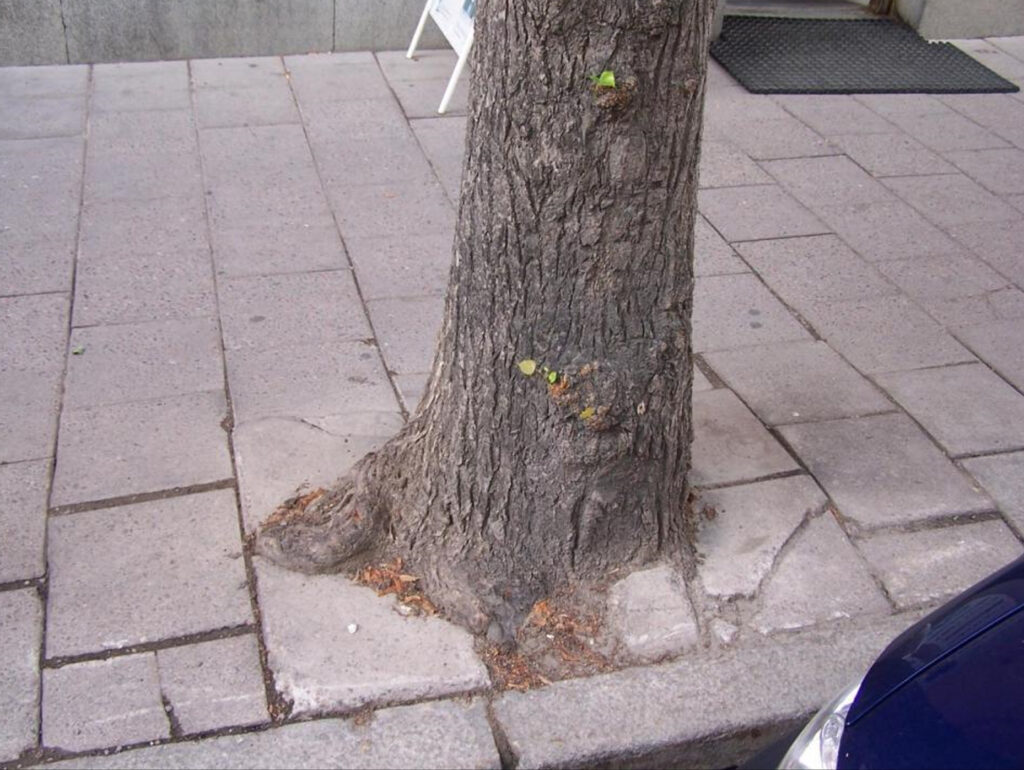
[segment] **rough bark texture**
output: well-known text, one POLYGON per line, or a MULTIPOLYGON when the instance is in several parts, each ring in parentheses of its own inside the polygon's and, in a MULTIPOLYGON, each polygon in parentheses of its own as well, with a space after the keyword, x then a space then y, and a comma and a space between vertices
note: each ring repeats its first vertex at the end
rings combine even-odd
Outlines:
POLYGON ((257 541, 258 550, 286 566, 308 571, 347 569, 379 556, 401 554, 437 603, 465 625, 507 638, 535 601, 573 579, 600 579, 612 568, 639 564, 670 553, 689 559, 685 505, 690 436, 692 251, 706 56, 713 9, 712 0, 482 0, 478 7, 464 177, 443 330, 427 395, 404 430, 326 495, 267 522, 257 541), (606 70, 614 72, 616 88, 601 87, 590 79, 606 70), (535 359, 538 373, 526 377, 517 363, 535 359), (556 373, 551 384, 543 366, 556 373))

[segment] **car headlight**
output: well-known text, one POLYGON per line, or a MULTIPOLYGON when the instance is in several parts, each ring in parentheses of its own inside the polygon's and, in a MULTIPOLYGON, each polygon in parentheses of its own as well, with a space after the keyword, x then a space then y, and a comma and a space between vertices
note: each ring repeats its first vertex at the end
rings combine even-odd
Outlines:
POLYGON ((821 769, 834 770, 837 766, 839 747, 845 725, 847 715, 863 681, 863 676, 827 704, 812 718, 794 741, 783 758, 779 766, 780 770, 800 770, 821 769))

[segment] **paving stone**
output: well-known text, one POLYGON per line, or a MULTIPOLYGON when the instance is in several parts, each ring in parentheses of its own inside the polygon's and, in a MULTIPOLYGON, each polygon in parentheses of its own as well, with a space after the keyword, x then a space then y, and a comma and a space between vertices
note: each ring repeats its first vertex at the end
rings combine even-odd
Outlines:
POLYGON ((879 534, 859 542, 858 546, 898 608, 937 603, 960 593, 1007 564, 1021 554, 1022 546, 1002 521, 984 521, 915 532, 879 534))
POLYGON ((196 155, 177 152, 147 154, 128 159, 118 155, 109 155, 87 161, 85 176, 85 197, 87 201, 98 202, 160 200, 170 197, 185 197, 197 195, 201 187, 201 169, 196 155))
POLYGON ((751 621, 753 626, 762 633, 799 628, 821 622, 876 613, 883 614, 889 610, 888 603, 872 579, 863 562, 832 516, 826 514, 810 521, 779 560, 778 566, 761 591, 761 608, 751 621))
POLYGON ((725 738, 752 727, 801 720, 865 670, 881 649, 912 620, 903 618, 882 618, 853 626, 788 634, 722 651, 688 655, 670 663, 628 669, 604 675, 567 680, 526 692, 504 692, 494 700, 493 714, 521 768, 600 766, 611 757, 646 758, 649 765, 729 767, 758 750, 747 739, 725 738), (566 704, 572 704, 574 719, 565 720, 566 704))
POLYGON ((931 114, 935 113, 945 115, 949 115, 950 109, 935 96, 926 94, 857 94, 853 98, 889 120, 897 120, 906 116, 931 114))
POLYGON ((176 720, 185 734, 236 726, 269 722, 265 690, 256 636, 249 634, 185 646, 168 648, 156 651, 162 694, 167 698, 176 720))
POLYGON ((438 184, 438 178, 401 113, 397 113, 375 124, 376 131, 368 132, 364 115, 352 133, 348 132, 343 121, 326 120, 323 125, 312 124, 310 130, 314 154, 323 173, 323 182, 326 188, 335 192, 334 199, 339 202, 354 197, 353 205, 359 206, 358 195, 346 188, 387 184, 402 187, 436 187, 444 196, 445 202, 458 202, 458 187, 453 197, 450 190, 438 184), (366 130, 367 136, 357 135, 366 130), (396 127, 401 127, 401 133, 396 132, 396 127))
MULTIPOLYGON (((396 97, 399 101, 406 116, 411 119, 437 116, 441 100, 449 83, 450 73, 439 78, 418 80, 405 80, 393 78, 389 81, 396 97)), ((445 114, 459 116, 467 114, 471 77, 464 73, 457 83, 445 114)))
POLYGON ((67 515, 51 517, 48 542, 50 574, 46 653, 52 658, 123 647, 240 625, 252 620, 233 491, 221 490, 212 492, 67 515))
POLYGON ((1024 195, 1012 195, 1010 196, 1004 196, 1004 200, 1009 203, 1020 211, 1024 212, 1024 195))
POLYGON ((764 286, 756 276, 749 274, 718 276, 704 276, 697 281, 695 289, 693 319, 693 332, 694 346, 697 351, 706 351, 745 347, 780 341, 810 339, 808 332, 764 286))
POLYGON ((465 144, 467 118, 454 116, 410 120, 410 126, 451 201, 457 202, 459 197, 465 144))
POLYGON ((352 186, 335 184, 329 187, 333 208, 337 215, 342 234, 345 238, 374 237, 384 236, 417 238, 425 234, 450 236, 454 231, 455 212, 439 182, 411 185, 396 184, 352 186))
POLYGON ((285 65, 303 108, 308 104, 329 101, 335 102, 370 99, 392 100, 393 96, 373 54, 369 52, 346 52, 284 57, 285 65))
POLYGON ((795 476, 702 492, 697 504, 703 510, 714 510, 713 518, 702 522, 696 546, 703 559, 698 571, 704 590, 711 595, 726 598, 755 595, 764 579, 769 574, 779 552, 797 528, 808 516, 823 513, 829 501, 809 476, 795 476))
POLYGON ((189 76, 188 63, 184 61, 160 61, 156 62, 132 62, 100 64, 93 65, 93 90, 90 109, 99 113, 151 110, 190 109, 189 76))
POLYGON ((170 737, 169 724, 161 702, 156 659, 153 653, 141 654, 74 664, 43 671, 42 739, 44 747, 78 751, 119 746, 170 737))
POLYGON ((1024 261, 1020 257, 1020 245, 1024 240, 1024 219, 1010 221, 962 225, 950 228, 950 233, 961 243, 970 249, 985 262, 1024 289, 1024 261))
POLYGON ((956 113, 951 111, 938 113, 892 115, 886 116, 905 132, 934 151, 941 152, 1005 147, 1009 144, 997 135, 956 113))
POLYGON ((714 386, 708 378, 704 374, 698 366, 694 365, 692 367, 692 375, 693 379, 692 384, 692 388, 693 392, 701 392, 714 389, 714 386))
MULTIPOLYGON (((87 201, 83 208, 79 255, 80 263, 102 262, 111 258, 139 258, 145 255, 155 255, 172 264, 188 261, 179 258, 185 253, 208 251, 204 205, 198 195, 188 198, 175 198, 158 201, 115 201, 107 203, 87 201)), ((209 273, 209 256, 205 254, 205 270, 209 273)))
POLYGON ((692 448, 692 465, 689 478, 692 485, 701 486, 747 481, 774 474, 798 470, 799 466, 730 390, 722 389, 693 394, 694 438, 692 448))
POLYGON ((270 87, 276 84, 286 84, 285 70, 281 57, 277 56, 196 59, 189 62, 192 80, 196 89, 210 89, 257 88, 270 87))
POLYGON ((966 151, 947 153, 946 157, 971 178, 993 193, 1000 194, 1024 194, 1024 151, 1017 149, 995 149, 990 150, 966 151))
POLYGON ((994 499, 1002 513, 1019 534, 1024 534, 1024 453, 1020 452, 962 460, 961 465, 979 481, 994 499))
POLYGON ((738 251, 772 289, 788 304, 800 312, 816 303, 827 303, 896 294, 898 290, 880 274, 874 266, 863 260, 838 238, 831 235, 743 243, 737 246, 738 251))
POLYGON ((0 461, 4 463, 52 457, 56 438, 57 419, 60 407, 62 372, 52 368, 36 369, 0 368, 0 461))
POLYGON ((421 296, 425 294, 443 294, 447 288, 452 261, 453 245, 448 235, 427 235, 414 240, 393 237, 359 238, 346 239, 346 247, 354 265, 363 297, 370 300, 384 298, 421 296))
POLYGON ((1008 284, 1005 279, 979 260, 967 254, 949 255, 930 257, 918 257, 905 260, 886 261, 877 263, 877 269, 910 296, 921 301, 976 296, 1006 288, 1008 284))
POLYGON ((42 576, 46 573, 45 554, 45 538, 47 503, 51 464, 46 459, 0 465, 0 555, 0 584, 42 576))
POLYGON ((893 124, 882 118, 878 114, 848 95, 791 95, 775 96, 774 100, 800 120, 821 135, 830 137, 840 134, 878 134, 891 133, 894 129, 893 124))
POLYGON ((956 168, 910 136, 903 134, 847 134, 829 137, 831 141, 848 156, 872 175, 878 177, 956 173, 956 168))
POLYGON ((81 136, 85 131, 86 96, 82 95, 74 96, 57 96, 48 98, 26 97, 13 97, 5 99, 5 109, 0 114, 0 140, 51 137, 81 136))
POLYGON ((436 49, 432 47, 418 49, 413 59, 407 58, 405 50, 380 51, 374 53, 381 70, 389 80, 431 80, 450 76, 457 62, 457 55, 448 46, 436 49))
POLYGON ((67 337, 68 295, 63 294, 0 297, 0 326, 3 330, 4 342, 0 349, 0 371, 17 368, 48 371, 62 369, 67 337))
POLYGON ((719 232, 730 242, 778 238, 826 233, 829 229, 813 215, 777 186, 761 185, 701 190, 698 197, 700 211, 719 232))
POLYGON ((1024 144, 1024 103, 1018 98, 1019 94, 954 94, 940 96, 943 102, 974 122, 988 129, 997 136, 1020 147, 1024 144))
POLYGON ((634 660, 648 662, 681 653, 696 646, 699 641, 699 629, 692 605, 686 593, 685 584, 670 566, 662 566, 636 572, 610 586, 608 598, 608 619, 614 633, 634 660))
POLYGON ((836 150, 827 140, 787 113, 771 97, 750 94, 741 89, 712 89, 708 91, 704 120, 706 130, 714 139, 725 138, 754 160, 801 157, 835 154, 836 150))
POLYGON ((1003 378, 1020 390, 1024 390, 1024 350, 1021 346, 1020 342, 1024 333, 1024 320, 1008 320, 994 324, 985 324, 955 330, 956 337, 972 350, 1003 378))
POLYGON ((944 299, 927 299, 919 301, 928 313, 939 322, 950 328, 968 325, 985 324, 1005 320, 1024 318, 1024 292, 1012 287, 1008 287, 979 295, 944 299))
POLYGON ((223 279, 218 286, 225 345, 232 349, 281 347, 285 346, 322 344, 339 340, 368 339, 372 333, 350 270, 341 270, 223 279))
POLYGON ((822 303, 802 308, 803 314, 832 347, 863 373, 896 371, 966 362, 975 359, 969 352, 905 296, 897 295, 844 302, 822 303))
POLYGON ((773 425, 850 417, 892 410, 893 406, 878 389, 846 363, 824 342, 809 341, 776 344, 732 351, 705 353, 705 359, 714 370, 766 424, 773 425))
POLYGON ((195 120, 187 103, 182 108, 171 110, 152 110, 91 116, 87 159, 91 162, 112 159, 126 164, 135 159, 166 154, 192 155, 196 152, 195 120))
POLYGON ((287 123, 299 123, 300 119, 292 93, 283 80, 272 87, 251 88, 202 88, 196 90, 196 102, 197 118, 200 128, 276 125, 287 123))
POLYGON ((982 363, 880 375, 876 379, 952 456, 993 451, 1024 448, 1024 397, 982 363))
POLYGON ((991 500, 972 486, 964 475, 948 460, 910 419, 901 414, 887 414, 781 427, 780 432, 836 504, 842 516, 865 528, 899 525, 950 515, 983 512, 992 508, 991 500))
POLYGON ((766 184, 770 184, 774 181, 752 159, 725 141, 703 141, 701 146, 700 165, 700 187, 709 188, 766 184))
POLYGON ((398 432, 404 423, 397 409, 391 412, 356 413, 335 418, 327 423, 287 418, 266 418, 243 423, 235 427, 233 441, 244 522, 247 531, 251 531, 302 485, 312 488, 330 485, 368 452, 376 449, 398 432))
POLYGON ((935 224, 946 226, 1020 220, 1020 214, 964 175, 941 175, 933 176, 888 178, 883 183, 935 224))
POLYGON ((431 370, 442 322, 444 299, 440 296, 387 299, 374 300, 367 303, 367 308, 377 334, 387 367, 391 371, 402 373, 427 372, 431 370))
POLYGON ((70 346, 72 351, 81 350, 81 354, 69 356, 67 369, 64 408, 96 406, 224 389, 223 368, 218 327, 214 319, 191 319, 81 328, 72 331, 70 346))
POLYGON ((63 410, 51 505, 64 505, 219 481, 233 476, 225 434, 221 424, 228 414, 223 392, 217 391, 95 407, 63 410))
POLYGON ((908 205, 900 201, 892 200, 854 206, 822 206, 817 209, 817 214, 823 222, 864 258, 873 261, 908 258, 921 255, 930 255, 959 252, 961 248, 943 232, 929 222, 908 205))
POLYGON ((467 632, 436 617, 404 617, 397 612, 394 596, 382 597, 342 576, 312 576, 286 571, 257 558, 257 581, 268 660, 279 693, 294 703, 294 714, 313 714, 391 702, 463 693, 489 687, 487 671, 473 652, 473 638, 467 632))
POLYGON ((4 716, 0 723, 0 761, 15 760, 22 751, 35 747, 37 741, 39 705, 39 651, 42 639, 43 611, 34 588, 0 593, 0 703, 4 716))
POLYGON ((703 216, 698 215, 694 224, 694 239, 695 243, 694 272, 696 276, 732 274, 750 272, 749 268, 736 254, 732 247, 711 226, 703 216))
POLYGON ((762 166, 789 193, 801 203, 813 210, 825 205, 845 205, 854 206, 886 200, 890 195, 882 185, 847 157, 843 156, 824 157, 769 161, 763 162, 762 166))
POLYGON ((56 66, 6 66, 0 69, 0 94, 3 98, 14 97, 46 97, 85 94, 88 87, 89 67, 84 65, 58 65, 56 66))
POLYGON ((253 219, 230 224, 216 223, 211 234, 214 258, 218 274, 230 276, 242 276, 344 269, 349 267, 336 227, 332 224, 314 224, 315 220, 299 217, 275 217, 253 219))
POLYGON ((236 424, 260 418, 274 416, 306 418, 343 413, 373 411, 395 411, 395 397, 375 346, 362 342, 338 342, 329 346, 313 345, 285 348, 227 351, 228 373, 236 424))
POLYGON ((55 766, 65 768, 161 768, 184 770, 201 767, 219 770, 247 770, 254 767, 271 768, 377 768, 498 769, 501 765, 488 722, 485 702, 477 700, 469 702, 439 701, 374 711, 369 721, 328 719, 288 724, 266 731, 224 736, 193 742, 172 743, 105 756, 94 756, 57 762, 55 766))

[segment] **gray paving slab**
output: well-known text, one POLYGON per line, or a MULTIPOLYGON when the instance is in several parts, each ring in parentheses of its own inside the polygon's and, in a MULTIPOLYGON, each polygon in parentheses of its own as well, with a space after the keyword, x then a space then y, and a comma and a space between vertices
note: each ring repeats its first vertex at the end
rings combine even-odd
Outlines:
POLYGON ((833 348, 863 373, 898 371, 972 361, 974 357, 937 323, 905 296, 894 295, 845 302, 821 303, 803 308, 803 314, 833 348))
POLYGON ((737 350, 705 353, 705 359, 719 377, 744 400, 763 422, 772 425, 850 417, 893 410, 894 406, 877 388, 839 357, 825 342, 808 341, 775 344, 737 350))
MULTIPOLYGON (((411 119, 436 116, 443 96, 449 83, 451 72, 440 77, 429 79, 400 79, 396 77, 389 78, 389 82, 406 116, 411 119)), ((471 77, 464 74, 457 83, 446 111, 444 115, 462 116, 467 114, 469 97, 469 88, 471 77)))
POLYGON ((244 523, 247 531, 251 531, 299 488, 304 485, 310 488, 330 485, 368 452, 378 448, 402 427, 403 422, 396 406, 394 411, 345 415, 327 422, 308 421, 289 418, 265 418, 239 424, 234 430, 233 441, 244 523))
POLYGON ((119 746, 170 737, 169 723, 161 702, 156 659, 153 653, 135 655, 80 663, 43 671, 42 740, 44 747, 78 751, 119 746))
POLYGON ((1004 200, 1019 210, 1024 212, 1024 195, 1013 195, 1009 196, 1003 196, 1004 200))
POLYGON ((198 196, 201 186, 201 175, 198 157, 192 153, 168 152, 142 155, 128 159, 119 155, 106 155, 89 159, 86 166, 85 179, 85 199, 92 202, 162 200, 171 197, 198 196))
POLYGON ((127 403, 63 410, 51 504, 64 505, 215 482, 230 478, 232 474, 226 434, 221 424, 228 415, 224 392, 216 391, 127 403))
POLYGON ((393 411, 396 407, 395 397, 375 346, 364 342, 337 342, 325 348, 321 345, 298 346, 265 350, 227 351, 228 374, 236 423, 273 416, 306 418, 343 413, 373 411, 393 411))
POLYGON ((442 295, 424 297, 380 299, 367 302, 367 309, 374 326, 388 370, 399 373, 431 372, 442 321, 444 302, 442 295))
POLYGON ((288 724, 271 730, 219 737, 193 742, 174 743, 104 756, 94 756, 53 763, 57 768, 163 768, 183 770, 200 767, 222 770, 247 770, 254 767, 271 768, 384 768, 490 769, 497 770, 501 765, 487 719, 485 703, 478 701, 439 701, 375 711, 368 721, 328 719, 288 724))
POLYGON ((451 237, 445 233, 408 239, 389 236, 368 238, 347 238, 345 244, 359 281, 362 296, 369 300, 388 298, 421 296, 427 294, 443 294, 447 288, 452 260, 453 246, 451 237))
POLYGON ((885 187, 845 155, 770 161, 762 161, 762 167, 790 194, 805 206, 814 211, 822 206, 854 206, 887 200, 890 196, 885 187))
POLYGON ((67 336, 68 296, 64 293, 15 297, 0 297, 0 326, 4 331, 4 343, 0 350, 0 371, 11 369, 27 369, 49 371, 62 369, 67 336))
POLYGON ((638 662, 650 662, 683 653, 695 647, 700 640, 698 623, 682 577, 669 564, 637 571, 613 584, 609 590, 607 603, 608 623, 629 657, 638 662))
POLYGON ((394 596, 379 597, 369 588, 358 586, 343 576, 309 576, 281 569, 256 558, 257 584, 269 664, 279 693, 294 704, 293 714, 301 715, 472 692, 489 686, 488 672, 473 652, 473 638, 464 630, 435 617, 404 617, 396 611, 394 596))
POLYGON ((0 140, 52 137, 81 136, 85 130, 86 98, 83 94, 74 96, 55 96, 47 98, 23 97, 12 97, 5 99, 5 109, 0 115, 0 140))
POLYGON ((45 652, 51 658, 120 648, 234 626, 252 622, 236 508, 232 490, 217 491, 50 518, 48 548, 50 575, 45 652))
POLYGON ((195 98, 197 118, 200 128, 251 126, 270 125, 301 122, 291 91, 283 80, 273 85, 260 88, 207 88, 197 89, 195 98))
POLYGON ((1024 193, 1024 151, 1015 148, 987 150, 965 151, 946 153, 945 157, 975 181, 993 193, 1000 195, 1019 194, 1024 193))
POLYGON ((857 94, 853 98, 889 120, 897 120, 907 116, 930 114, 949 114, 949 109, 940 99, 933 95, 923 94, 857 94))
POLYGON ((418 48, 412 59, 407 58, 405 47, 398 47, 394 50, 377 51, 374 55, 379 64, 381 70, 389 80, 432 80, 449 76, 456 65, 457 56, 450 46, 424 46, 422 51, 418 48))
POLYGON ((1019 343, 1024 333, 1024 321, 1013 320, 958 328, 955 332, 958 338, 999 374, 1019 390, 1024 392, 1024 350, 1019 343))
POLYGON ((758 185, 728 188, 701 190, 698 196, 699 210, 728 242, 779 238, 826 233, 830 230, 810 212, 777 186, 758 185))
POLYGON ((0 69, 0 94, 3 98, 14 97, 43 97, 77 95, 82 95, 86 93, 89 77, 89 67, 82 65, 57 65, 55 66, 5 66, 0 69))
POLYGON ((937 603, 960 593, 1007 564, 1021 554, 1023 547, 1003 521, 984 521, 915 532, 879 534, 858 542, 858 546, 894 603, 899 609, 937 603))
POLYGON ((758 744, 733 737, 737 727, 763 726, 806 717, 863 670, 887 643, 913 621, 897 617, 830 631, 795 633, 717 653, 689 655, 671 663, 628 669, 614 673, 559 682, 551 686, 521 693, 505 692, 496 699, 491 710, 521 768, 594 766, 624 755, 658 766, 728 766, 756 752, 758 744), (566 720, 566 704, 572 704, 574 718, 566 720))
MULTIPOLYGON (((399 104, 384 85, 384 93, 387 98, 367 97, 340 99, 326 95, 322 98, 307 98, 300 92, 298 97, 304 121, 314 150, 319 158, 319 151, 328 150, 338 151, 355 142, 360 149, 370 149, 379 145, 380 140, 389 139, 400 145, 408 144, 414 137, 399 104), (344 136, 338 136, 338 129, 344 130, 344 136)), ((347 173, 346 169, 334 169, 324 166, 324 173, 335 171, 347 173)), ((382 164, 387 162, 387 158, 380 158, 382 164)), ((293 84, 299 82, 292 78, 293 84)))
POLYGON ((884 184, 935 224, 946 227, 961 225, 1020 220, 1020 214, 964 175, 928 176, 891 178, 883 180, 884 184))
POLYGON ((957 252, 962 249, 944 232, 930 223, 909 205, 897 200, 891 200, 853 206, 842 205, 818 207, 817 214, 822 221, 863 257, 871 261, 909 258, 915 256, 957 252))
POLYGON ((183 61, 156 61, 95 64, 92 73, 92 91, 90 109, 98 113, 155 110, 187 110, 191 109, 188 62, 183 61))
POLYGON ((949 328, 965 325, 982 324, 1024 317, 1024 293, 1015 288, 1005 288, 988 293, 968 297, 944 298, 931 298, 920 301, 928 313, 940 323, 949 328))
POLYGON ((718 90, 711 89, 708 93, 704 119, 707 132, 715 139, 724 138, 755 160, 817 156, 835 154, 836 150, 827 140, 787 113, 771 97, 749 94, 744 89, 727 88, 718 90))
POLYGON ((0 463, 53 457, 56 437, 57 418, 59 412, 62 376, 59 370, 52 368, 37 370, 13 368, 0 368, 0 463))
POLYGON ((982 126, 950 110, 940 113, 889 115, 888 119, 897 124, 903 131, 912 136, 918 141, 936 152, 945 152, 1003 147, 1009 146, 1008 142, 982 126))
POLYGON ((949 106, 972 121, 988 129, 995 135, 1020 148, 1024 143, 1024 103, 1018 98, 1019 94, 972 94, 944 95, 940 97, 943 103, 949 106))
POLYGON ((372 52, 325 53, 303 56, 286 56, 284 62, 299 99, 300 106, 305 110, 306 106, 319 102, 339 102, 372 99, 393 101, 393 96, 372 52))
POLYGON ((891 283, 871 264, 860 257, 834 235, 825 235, 751 242, 738 244, 737 249, 742 257, 789 306, 801 312, 818 303, 827 303, 898 294, 898 289, 891 283))
POLYGON ((450 236, 454 233, 455 211, 439 183, 433 182, 412 185, 392 184, 352 187, 334 184, 328 187, 333 209, 337 217, 342 234, 346 238, 390 236, 394 237, 413 238, 425 234, 450 236))
POLYGON ((892 395, 938 442, 951 456, 1024 448, 1024 397, 984 365, 979 363, 960 366, 944 367, 880 375, 875 380, 892 395))
MULTIPOLYGON (((354 186, 390 184, 396 186, 432 186, 438 184, 438 178, 400 112, 380 127, 384 130, 368 133, 366 137, 352 136, 356 131, 368 129, 364 124, 350 133, 346 123, 333 119, 326 121, 324 126, 313 125, 310 129, 312 146, 327 189, 335 191, 334 199, 341 201, 348 200, 347 187, 354 186), (395 133, 395 126, 403 128, 400 134, 395 133), (339 141, 343 136, 346 141, 339 141)), ((457 185, 453 196, 450 187, 440 187, 446 198, 457 203, 457 185)))
POLYGON ((780 427, 781 434, 836 504, 843 517, 864 528, 871 528, 906 524, 950 515, 983 512, 992 508, 992 501, 974 486, 909 418, 901 414, 880 415, 780 427))
POLYGON ((1018 452, 984 457, 972 458, 961 461, 962 466, 980 483, 996 502, 1003 515, 1019 534, 1024 535, 1024 453, 1018 452))
POLYGON ((269 722, 265 690, 256 637, 252 633, 247 635, 158 650, 156 654, 162 695, 166 697, 176 720, 185 734, 196 733, 228 727, 269 722))
POLYGON ((694 296, 693 329, 694 348, 698 351, 707 351, 749 347, 772 342, 812 339, 810 335, 783 304, 777 300, 755 275, 748 274, 703 276, 696 283, 694 296))
POLYGON ((692 388, 693 392, 700 392, 714 389, 713 384, 698 366, 694 365, 692 368, 692 388))
POLYGON ((697 542, 698 553, 702 556, 699 573, 702 586, 707 593, 721 598, 753 597, 771 570, 780 551, 807 517, 823 513, 828 503, 827 498, 810 477, 802 475, 701 492, 697 505, 699 509, 713 509, 713 517, 702 522, 697 542))
POLYGON ((232 349, 273 348, 285 346, 323 344, 338 340, 366 339, 373 336, 350 269, 222 279, 218 286, 225 346, 232 349))
POLYGON ((694 224, 694 272, 696 276, 732 274, 749 272, 750 268, 738 257, 733 249, 706 220, 703 216, 698 215, 694 224))
POLYGON ((265 275, 280 273, 343 269, 350 267, 335 225, 324 221, 317 223, 315 219, 291 215, 247 219, 230 223, 216 222, 211 232, 214 260, 218 274, 229 276, 265 275))
MULTIPOLYGON (((106 159, 112 156, 126 163, 130 158, 165 153, 191 154, 196 151, 195 121, 188 99, 182 105, 174 109, 152 109, 134 112, 121 112, 91 116, 88 149, 88 159, 106 159)), ((188 97, 187 80, 181 85, 188 97)), ((116 90, 120 92, 122 85, 118 83, 116 90)), ((142 80, 143 87, 147 81, 142 80)))
MULTIPOLYGON (((191 254, 208 250, 204 204, 200 195, 187 198, 174 198, 157 201, 117 201, 106 203, 87 201, 83 208, 79 250, 79 266, 103 263, 110 260, 158 256, 173 266, 191 264, 191 254)), ((209 257, 207 252, 204 265, 209 273, 209 257)))
POLYGON ((0 704, 5 718, 0 721, 0 761, 14 760, 24 751, 36 746, 39 726, 39 651, 42 639, 43 609, 34 588, 0 593, 0 704))
POLYGON ((705 188, 726 187, 773 183, 772 178, 755 162, 748 156, 727 142, 711 140, 702 142, 700 160, 700 187, 705 188))
POLYGON ((454 202, 458 200, 460 189, 465 142, 467 118, 458 116, 446 116, 411 120, 410 125, 416 137, 450 199, 454 202))
POLYGON ((283 59, 278 56, 266 56, 262 57, 243 57, 196 59, 189 62, 189 68, 192 82, 196 89, 233 89, 262 88, 277 83, 284 83, 286 79, 283 59))
POLYGON ((412 374, 395 374, 392 379, 398 389, 403 406, 411 414, 416 410, 426 392, 429 377, 429 373, 416 373, 412 374))
POLYGON ((932 257, 923 256, 904 260, 885 261, 876 263, 878 270, 897 285, 908 295, 918 300, 930 310, 928 301, 978 296, 1004 289, 1008 286, 1008 281, 976 258, 965 253, 941 255, 932 257))
POLYGON ((692 447, 692 464, 688 480, 697 487, 748 481, 775 474, 800 470, 794 460, 732 392, 725 388, 693 394, 694 437, 692 447))
POLYGON ((966 224, 952 227, 948 230, 956 239, 993 268, 1024 289, 1024 261, 1020 257, 1020 245, 1024 236, 1024 218, 999 222, 966 224))
POLYGON ((894 132, 894 125, 849 95, 782 95, 773 97, 775 101, 780 104, 789 112, 822 136, 832 137, 841 134, 881 134, 894 132))
POLYGON ((810 521, 781 556, 774 572, 761 591, 761 607, 750 623, 762 633, 799 628, 826 621, 875 614, 885 614, 889 609, 889 604, 875 583, 861 558, 830 514, 827 513, 810 521))
POLYGON ((221 391, 224 386, 223 366, 218 325, 214 319, 190 319, 80 328, 72 330, 65 385, 64 408, 90 407, 209 391, 221 391))
POLYGON ((830 141, 870 174, 877 177, 955 173, 957 168, 946 161, 938 154, 930 150, 912 137, 902 133, 852 134, 830 136, 830 141))
POLYGON ((0 583, 5 583, 41 577, 46 573, 45 546, 46 516, 51 464, 48 460, 35 460, 0 465, 0 555, 0 583))

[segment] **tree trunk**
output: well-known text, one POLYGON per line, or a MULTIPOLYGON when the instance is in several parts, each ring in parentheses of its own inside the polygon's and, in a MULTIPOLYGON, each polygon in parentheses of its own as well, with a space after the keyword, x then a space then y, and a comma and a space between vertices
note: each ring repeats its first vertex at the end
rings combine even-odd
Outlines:
POLYGON ((691 560, 686 505, 690 428, 693 231, 707 50, 714 0, 481 0, 477 11, 469 126, 453 263, 441 337, 427 394, 405 429, 378 452, 364 458, 336 488, 268 519, 257 540, 257 550, 284 565, 306 571, 343 570, 389 554, 399 554, 448 615, 472 628, 507 638, 535 601, 573 580, 599 579, 614 567, 637 565, 668 554, 691 560), (593 79, 605 70, 614 73, 614 88, 593 79))

